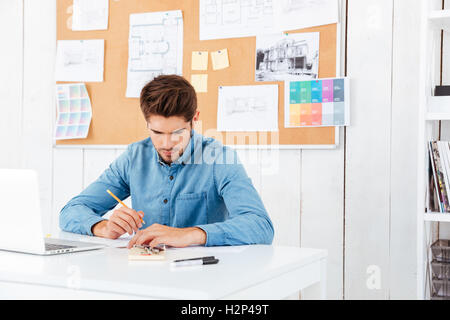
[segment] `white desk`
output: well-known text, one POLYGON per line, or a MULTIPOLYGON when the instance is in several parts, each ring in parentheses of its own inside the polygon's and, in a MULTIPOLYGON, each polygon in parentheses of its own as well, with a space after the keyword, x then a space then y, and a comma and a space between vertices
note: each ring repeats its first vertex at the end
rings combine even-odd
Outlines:
POLYGON ((124 299, 283 299, 305 288, 315 285, 317 298, 326 298, 326 262, 327 252, 323 250, 258 245, 254 246, 208 248, 202 247, 193 247, 181 249, 169 249, 166 253, 167 261, 128 261, 127 249, 119 248, 107 248, 99 250, 43 257, 24 254, 0 251, 0 299, 124 299), (213 255, 220 259, 220 264, 196 267, 170 268, 169 262, 175 259, 188 258, 213 255))

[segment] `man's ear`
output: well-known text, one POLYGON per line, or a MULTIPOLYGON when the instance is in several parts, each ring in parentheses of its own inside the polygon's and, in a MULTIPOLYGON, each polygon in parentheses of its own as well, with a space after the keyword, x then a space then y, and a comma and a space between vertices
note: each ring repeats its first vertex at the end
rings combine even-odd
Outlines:
POLYGON ((200 111, 196 111, 196 113, 194 117, 193 116, 193 121, 196 122, 199 120, 200 111))

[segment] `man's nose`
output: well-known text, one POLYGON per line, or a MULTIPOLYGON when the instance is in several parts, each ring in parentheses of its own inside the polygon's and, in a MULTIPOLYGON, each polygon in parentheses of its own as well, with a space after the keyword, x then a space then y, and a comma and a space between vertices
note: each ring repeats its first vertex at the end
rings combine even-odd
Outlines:
POLYGON ((167 134, 169 135, 165 135, 163 141, 163 146, 161 146, 165 149, 171 149, 178 143, 173 138, 171 134, 167 134))

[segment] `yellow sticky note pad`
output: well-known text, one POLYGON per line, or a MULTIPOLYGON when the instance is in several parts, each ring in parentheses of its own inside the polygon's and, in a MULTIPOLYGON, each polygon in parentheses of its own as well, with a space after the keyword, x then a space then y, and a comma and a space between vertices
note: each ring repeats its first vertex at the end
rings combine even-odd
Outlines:
POLYGON ((194 74, 196 75, 191 75, 191 83, 197 93, 206 93, 207 91, 207 87, 208 75, 206 74, 194 74))
POLYGON ((217 70, 224 69, 229 67, 229 62, 228 53, 227 49, 223 49, 211 53, 212 62, 213 70, 217 70))
POLYGON ((208 51, 193 51, 192 54, 192 70, 207 70, 208 68, 208 51))

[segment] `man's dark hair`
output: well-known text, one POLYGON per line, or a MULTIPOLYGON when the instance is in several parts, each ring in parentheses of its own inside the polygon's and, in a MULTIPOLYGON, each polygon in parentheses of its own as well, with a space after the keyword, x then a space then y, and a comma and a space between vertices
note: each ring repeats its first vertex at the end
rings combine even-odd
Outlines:
POLYGON ((140 106, 145 118, 147 121, 151 115, 158 115, 166 117, 177 116, 181 116, 188 122, 192 121, 197 111, 197 99, 195 90, 193 87, 187 80, 180 76, 176 75, 161 75, 151 81, 142 89, 140 99, 140 106))

